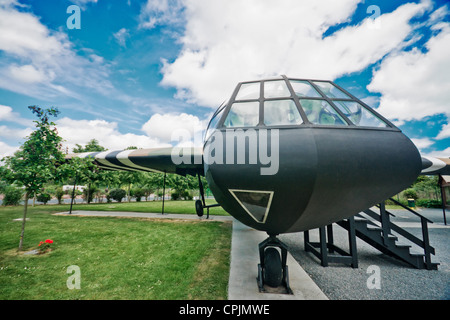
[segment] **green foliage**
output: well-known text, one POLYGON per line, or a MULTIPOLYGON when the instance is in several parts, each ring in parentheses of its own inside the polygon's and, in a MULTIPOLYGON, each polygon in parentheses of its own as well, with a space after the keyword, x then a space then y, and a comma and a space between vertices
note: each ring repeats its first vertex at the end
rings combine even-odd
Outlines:
POLYGON ((138 202, 142 200, 140 199, 146 195, 146 194, 144 189, 137 187, 132 189, 131 190, 131 196, 136 198, 137 203, 138 202))
POLYGON ((20 204, 20 202, 23 196, 23 190, 19 188, 12 186, 8 186, 4 188, 3 192, 4 194, 3 203, 2 203, 4 206, 11 205, 15 206, 20 204))
POLYGON ((102 151, 106 151, 107 149, 102 146, 101 147, 96 139, 91 139, 84 147, 78 144, 76 144, 76 146, 73 150, 74 153, 93 152, 102 151))
POLYGON ((43 192, 45 193, 41 193, 37 195, 36 200, 40 202, 44 203, 44 205, 48 203, 47 202, 51 200, 51 195, 47 193, 43 192))
POLYGON ((438 200, 428 199, 418 199, 417 201, 416 199, 416 204, 418 207, 431 208, 442 208, 442 201, 438 200))
POLYGON ((58 204, 61 204, 62 200, 62 196, 63 197, 65 193, 62 188, 63 187, 59 187, 57 188, 56 188, 55 192, 55 196, 58 202, 58 204))
POLYGON ((409 199, 410 198, 415 200, 419 198, 418 197, 417 193, 413 188, 409 188, 404 191, 404 195, 409 199))
POLYGON ((36 130, 32 132, 28 138, 16 153, 12 156, 3 158, 4 166, 0 167, 0 175, 10 184, 15 183, 25 186, 26 193, 31 194, 39 192, 46 181, 62 179, 61 172, 57 170, 57 164, 64 162, 64 156, 60 150, 62 140, 59 136, 53 122, 49 122, 49 116, 57 116, 60 112, 54 108, 47 109, 45 110, 36 106, 30 106, 29 109, 38 116, 40 121, 34 121, 36 124, 36 130))
POLYGON ((118 202, 121 202, 122 200, 126 195, 126 191, 122 189, 116 188, 118 189, 114 189, 109 192, 109 197, 114 200, 118 202))
POLYGON ((83 192, 83 198, 88 204, 92 202, 93 199, 95 194, 98 190, 98 188, 97 187, 93 185, 89 185, 89 187, 84 189, 83 192))
POLYGON ((171 195, 171 199, 173 200, 177 200, 180 199, 180 194, 177 192, 173 192, 171 195))
POLYGON ((22 249, 24 234, 28 199, 31 194, 35 194, 41 190, 46 182, 52 180, 56 182, 61 181, 64 177, 65 171, 58 168, 64 161, 64 157, 61 144, 62 139, 58 134, 53 122, 49 121, 50 116, 56 117, 59 113, 58 109, 54 108, 43 109, 36 106, 30 106, 28 107, 39 119, 33 122, 36 124, 36 130, 29 135, 24 143, 14 155, 2 159, 5 165, 0 167, 0 174, 1 178, 11 184, 21 185, 25 187, 25 202, 23 219, 19 245, 19 250, 22 249))

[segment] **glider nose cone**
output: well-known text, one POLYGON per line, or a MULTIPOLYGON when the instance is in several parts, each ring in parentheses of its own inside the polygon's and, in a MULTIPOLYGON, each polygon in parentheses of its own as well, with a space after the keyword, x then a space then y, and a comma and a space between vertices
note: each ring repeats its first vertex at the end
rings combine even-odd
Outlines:
MULTIPOLYGON (((396 131, 320 128, 280 129, 278 145, 270 145, 271 152, 279 155, 277 172, 271 175, 263 175, 261 169, 268 166, 260 162, 255 164, 206 163, 205 172, 209 185, 216 199, 223 208, 237 219, 253 228, 275 234, 302 231, 328 224, 347 218, 380 202, 408 187, 417 178, 422 166, 420 155, 411 141, 400 132, 396 131)), ((251 154, 251 144, 247 144, 244 153, 247 157, 251 154)), ((256 153, 261 152, 260 148, 256 148, 256 153)), ((235 156, 239 150, 233 149, 235 156)))

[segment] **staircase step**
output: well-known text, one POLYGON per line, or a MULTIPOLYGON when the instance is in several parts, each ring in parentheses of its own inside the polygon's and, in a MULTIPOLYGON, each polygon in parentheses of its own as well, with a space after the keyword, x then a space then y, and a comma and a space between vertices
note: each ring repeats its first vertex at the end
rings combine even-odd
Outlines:
MULTIPOLYGON (((363 240, 386 254, 392 255, 416 268, 423 269, 427 268, 424 255, 422 254, 414 254, 410 252, 411 246, 397 243, 398 237, 392 234, 388 235, 387 239, 384 239, 383 234, 383 230, 377 223, 358 214, 354 219, 355 223, 356 235, 363 240)), ((437 270, 438 263, 431 263, 428 267, 428 269, 433 269, 437 270)), ((348 230, 348 223, 341 221, 337 224, 348 230)))

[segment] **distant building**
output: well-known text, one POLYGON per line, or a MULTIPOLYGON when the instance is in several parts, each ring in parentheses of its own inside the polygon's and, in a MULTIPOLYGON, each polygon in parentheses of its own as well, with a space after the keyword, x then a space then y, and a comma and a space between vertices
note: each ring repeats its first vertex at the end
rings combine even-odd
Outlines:
MULTIPOLYGON (((72 191, 74 186, 72 185, 64 185, 63 187, 63 191, 68 191, 66 190, 72 191)), ((83 192, 83 190, 87 187, 85 186, 77 186, 79 185, 75 186, 75 189, 79 191, 83 192)))

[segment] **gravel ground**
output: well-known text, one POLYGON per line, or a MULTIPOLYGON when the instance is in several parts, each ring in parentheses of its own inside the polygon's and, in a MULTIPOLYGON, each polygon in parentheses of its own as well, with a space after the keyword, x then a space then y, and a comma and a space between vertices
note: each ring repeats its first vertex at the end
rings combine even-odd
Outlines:
MULTIPOLYGON (((322 267, 319 260, 312 253, 304 251, 303 233, 285 234, 279 237, 287 245, 292 255, 328 297, 331 300, 450 300, 450 258, 448 245, 450 237, 450 221, 447 221, 447 227, 444 223, 442 209, 423 209, 417 211, 435 223, 429 224, 430 244, 436 249, 436 255, 432 255, 432 262, 439 263, 438 270, 418 270, 401 261, 386 255, 361 240, 357 237, 358 268, 353 268, 349 265, 338 263, 330 263, 328 267, 322 267), (372 266, 378 267, 380 277, 379 288, 369 288, 375 275, 372 266)), ((391 218, 391 221, 403 227, 409 232, 421 239, 420 219, 405 210, 389 210, 396 216, 391 218)), ((348 252, 348 240, 347 231, 339 226, 333 225, 335 244, 348 252)), ((311 241, 318 241, 318 229, 310 232, 311 241)), ((413 246, 412 251, 417 250, 413 246)))

